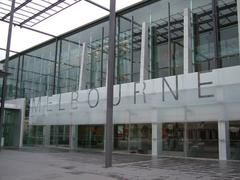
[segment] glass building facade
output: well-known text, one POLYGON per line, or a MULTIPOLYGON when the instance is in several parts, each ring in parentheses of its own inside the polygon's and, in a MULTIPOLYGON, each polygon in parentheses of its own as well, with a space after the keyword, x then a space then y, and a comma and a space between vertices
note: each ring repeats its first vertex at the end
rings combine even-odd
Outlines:
MULTIPOLYGON (((212 0, 195 1, 195 0, 162 0, 143 3, 117 13, 116 56, 115 83, 119 84, 131 82, 139 82, 140 70, 142 23, 147 23, 149 38, 148 46, 149 50, 149 79, 164 77, 180 74, 183 74, 183 57, 184 17, 183 12, 185 8, 191 8, 191 30, 193 33, 192 41, 193 65, 192 71, 197 72, 208 71, 213 69, 239 65, 239 43, 238 32, 237 3, 233 0, 222 0, 216 1, 216 6, 218 10, 213 18, 213 5, 212 0), (213 27, 215 22, 218 27, 213 27)), ((11 74, 8 79, 8 98, 28 98, 55 94, 74 91, 78 89, 79 85, 79 79, 82 51, 82 43, 86 43, 87 48, 87 66, 84 70, 86 74, 87 80, 85 89, 101 87, 104 87, 106 83, 106 69, 108 57, 108 39, 109 23, 106 17, 87 26, 82 27, 64 35, 18 54, 12 57, 9 63, 9 71, 11 74)))
MULTIPOLYGON (((142 46, 144 38, 143 23, 147 26, 147 57, 148 61, 147 68, 148 76, 146 80, 184 74, 184 61, 186 28, 189 34, 191 61, 189 67, 189 73, 210 71, 227 67, 240 65, 239 56, 239 44, 238 3, 234 0, 155 0, 142 2, 118 12, 116 22, 116 47, 115 84, 121 84, 134 82, 139 84, 140 80, 142 46), (189 9, 189 24, 185 23, 186 16, 185 9, 189 9)), ((82 90, 97 88, 106 86, 106 80, 109 44, 108 46, 109 23, 108 16, 79 28, 13 56, 9 63, 9 69, 10 75, 7 82, 7 99, 27 98, 26 118, 28 118, 28 110, 30 98, 71 92, 79 90, 80 85, 81 63, 83 57, 85 62, 83 72, 86 81, 82 90)), ((162 150, 168 152, 186 152, 185 144, 188 140, 188 156, 218 158, 218 125, 216 121, 210 122, 190 122, 186 123, 178 122, 167 122, 162 124, 160 135, 162 139, 162 150)), ((152 124, 119 124, 114 126, 114 149, 141 153, 151 153, 152 143, 152 124)), ((103 148, 104 140, 104 125, 78 125, 78 147, 93 148, 103 148)), ((60 124, 56 126, 52 126, 50 131, 51 137, 50 144, 56 144, 69 145, 68 135, 70 131, 70 127, 60 124)), ((239 121, 229 122, 231 158, 239 160, 239 121)), ((43 136, 43 127, 36 127, 31 130, 34 136, 43 136)), ((45 141, 38 139, 39 143, 45 141)))

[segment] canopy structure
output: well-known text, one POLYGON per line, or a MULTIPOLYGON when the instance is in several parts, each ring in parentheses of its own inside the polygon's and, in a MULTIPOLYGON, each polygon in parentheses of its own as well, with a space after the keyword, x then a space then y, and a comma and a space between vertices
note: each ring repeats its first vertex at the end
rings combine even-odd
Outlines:
MULTIPOLYGON (((17 25, 22 26, 32 27, 36 25, 54 15, 75 4, 81 1, 82 0, 16 0, 15 3, 14 14, 13 23, 17 25)), ((5 21, 9 22, 10 21, 11 9, 12 0, 0 0, 0 20, 5 21)))
MULTIPOLYGON (((6 51, 6 57, 4 61, 4 67, 0 74, 3 73, 3 78, 1 99, 0 118, 0 148, 1 150, 2 131, 2 127, 4 116, 4 106, 7 88, 8 65, 11 41, 12 33, 12 29, 13 25, 17 26, 56 38, 58 38, 55 36, 42 31, 31 28, 36 25, 69 7, 83 0, 5 0, 0 0, 0 21, 4 22, 9 23, 8 33, 6 51)), ((105 167, 112 167, 112 145, 113 123, 113 91, 115 59, 115 47, 116 25, 116 0, 110 0, 110 7, 109 9, 93 1, 89 0, 84 0, 85 1, 91 4, 109 12, 110 13, 109 20, 109 50, 108 73, 107 96, 106 128, 105 155, 105 167)))

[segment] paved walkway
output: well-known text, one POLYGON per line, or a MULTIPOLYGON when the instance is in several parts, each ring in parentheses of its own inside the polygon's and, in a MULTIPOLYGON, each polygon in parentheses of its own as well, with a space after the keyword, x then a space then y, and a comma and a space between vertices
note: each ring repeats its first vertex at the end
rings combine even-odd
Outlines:
POLYGON ((240 179, 240 162, 237 162, 209 160, 184 159, 178 158, 159 158, 153 159, 149 156, 127 155, 119 155, 114 154, 113 159, 113 168, 103 168, 104 160, 104 154, 100 153, 80 152, 73 152, 43 149, 25 149, 24 151, 4 150, 0 151, 0 180, 96 180, 154 180, 192 180, 196 179, 211 180, 231 179, 235 180, 240 179))

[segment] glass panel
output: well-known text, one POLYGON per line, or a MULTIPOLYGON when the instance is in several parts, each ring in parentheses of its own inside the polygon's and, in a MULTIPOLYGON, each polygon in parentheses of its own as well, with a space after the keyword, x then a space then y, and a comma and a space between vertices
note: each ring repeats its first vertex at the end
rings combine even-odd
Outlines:
POLYGON ((27 137, 25 137, 25 143, 24 145, 30 146, 39 145, 43 145, 44 139, 43 130, 43 126, 33 126, 29 129, 30 131, 30 133, 25 135, 27 135, 27 137))
POLYGON ((183 141, 184 127, 183 123, 164 123, 163 126, 162 136, 163 144, 163 151, 183 151, 183 141))
POLYGON ((3 132, 4 142, 4 146, 7 146, 18 147, 20 141, 19 137, 20 133, 20 111, 16 110, 5 110, 5 115, 3 125, 3 132))
POLYGON ((193 34, 194 42, 194 60, 196 71, 200 71, 209 70, 213 68, 214 45, 213 42, 214 41, 213 37, 213 33, 212 6, 212 0, 194 1, 195 0, 192 1, 193 15, 193 20, 194 36, 193 34))
POLYGON ((96 148, 103 149, 104 147, 104 126, 102 125, 84 126, 80 125, 79 127, 78 125, 78 147, 83 148, 96 148))
POLYGON ((58 125, 54 126, 51 126, 50 139, 50 143, 51 145, 62 146, 69 146, 69 125, 58 125))
POLYGON ((130 138, 129 147, 130 153, 150 154, 151 154, 152 137, 152 133, 151 124, 132 124, 130 127, 130 132, 129 134, 130 138))
POLYGON ((151 72, 152 78, 156 78, 166 76, 183 73, 183 9, 191 6, 189 0, 182 0, 180 4, 178 0, 163 0, 158 2, 151 4, 122 15, 118 20, 119 29, 118 40, 118 67, 116 76, 119 83, 134 82, 139 82, 140 66, 141 42, 141 33, 142 23, 144 22, 148 23, 150 40, 149 45, 149 52, 151 52, 149 55, 150 61, 149 68, 149 72, 151 72), (167 26, 168 16, 168 2, 170 2, 171 10, 171 41, 172 39, 171 46, 172 51, 171 56, 171 63, 168 62, 168 51, 167 47, 168 37, 168 30, 167 26))
POLYGON ((230 139, 230 147, 231 155, 231 159, 240 160, 240 121, 230 121, 229 125, 230 139))
POLYGON ((184 31, 183 24, 183 9, 178 9, 179 3, 174 2, 170 1, 169 7, 167 2, 162 2, 162 8, 167 9, 162 12, 160 19, 156 20, 151 23, 151 47, 152 45, 151 53, 152 62, 151 60, 152 71, 151 72, 152 78, 157 78, 162 77, 179 74, 183 74, 183 29, 184 31), (170 30, 169 29, 168 24, 169 18, 169 14, 170 16, 170 30), (166 11, 170 7, 170 14, 166 11), (168 56, 170 52, 170 57, 168 56), (169 39, 170 37, 170 41, 169 43, 169 39), (170 47, 169 44, 170 43, 170 47))
POLYGON ((14 99, 16 95, 16 90, 18 89, 16 89, 18 73, 19 59, 20 58, 22 58, 18 56, 16 57, 15 58, 10 60, 8 66, 8 71, 10 74, 11 75, 7 76, 7 97, 5 98, 10 99, 14 99))
POLYGON ((188 152, 188 156, 195 157, 214 158, 218 158, 218 127, 217 122, 202 122, 200 123, 189 123, 187 124, 188 130, 187 128, 188 136, 188 148, 189 146, 188 152))
POLYGON ((129 144, 129 125, 127 124, 123 124, 125 125, 115 125, 114 128, 114 149, 117 150, 128 150, 129 144))
POLYGON ((141 27, 140 25, 135 23, 134 17, 133 16, 130 18, 123 18, 119 17, 118 20, 118 40, 117 45, 118 43, 117 52, 117 58, 116 69, 117 67, 116 76, 117 82, 118 84, 131 82, 139 82, 140 72, 140 65, 141 43, 141 27))
POLYGON ((58 80, 57 85, 58 83, 58 88, 57 93, 61 93, 74 91, 78 90, 79 84, 80 65, 81 61, 82 49, 79 42, 72 41, 60 40, 59 43, 59 59, 57 69, 58 80))
POLYGON ((238 29, 237 8, 237 4, 235 0, 218 0, 219 15, 220 36, 220 50, 222 65, 222 67, 226 67, 230 66, 239 65, 240 61, 239 60, 239 50, 238 29))
POLYGON ((221 0, 217 1, 217 10, 216 15, 217 27, 218 27, 216 32, 214 32, 213 13, 213 7, 212 0, 204 0, 202 1, 193 1, 193 11, 194 45, 195 65, 196 71, 201 71, 210 70, 217 67, 215 67, 214 56, 214 37, 216 36, 219 40, 217 41, 218 45, 217 49, 219 57, 216 57, 218 64, 218 68, 239 65, 239 52, 238 31, 237 8, 236 1, 232 0, 221 0))
MULTIPOLYGON (((84 71, 86 79, 85 78, 86 84, 86 89, 93 88, 101 87, 105 86, 106 78, 106 70, 108 54, 108 24, 109 23, 105 22, 97 25, 93 27, 91 27, 86 30, 77 33, 66 38, 65 39, 75 42, 77 42, 86 43, 87 47, 87 58, 85 59, 86 63, 86 68, 85 66, 84 71)), ((81 54, 82 47, 81 49, 80 47, 79 52, 81 54)), ((79 82, 75 82, 75 84, 77 83, 79 82)))
POLYGON ((55 62, 55 49, 56 51, 55 45, 57 44, 53 43, 28 53, 24 55, 24 59, 22 63, 21 73, 20 78, 20 96, 29 98, 32 97, 44 96, 48 95, 52 95, 53 91, 54 72, 55 62))

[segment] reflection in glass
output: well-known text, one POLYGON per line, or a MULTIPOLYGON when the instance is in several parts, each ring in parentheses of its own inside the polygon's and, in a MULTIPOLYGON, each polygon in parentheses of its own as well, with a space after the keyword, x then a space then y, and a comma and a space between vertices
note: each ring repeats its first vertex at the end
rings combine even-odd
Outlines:
POLYGON ((117 58, 116 69, 117 67, 116 76, 117 84, 132 82, 139 82, 140 72, 140 66, 141 34, 141 25, 137 24, 135 21, 133 16, 130 18, 123 18, 119 17, 118 20, 118 27, 117 40, 118 44, 117 51, 117 58))
POLYGON ((26 146, 43 145, 44 141, 43 126, 32 126, 31 128, 25 129, 23 143, 26 146))
POLYGON ((147 154, 151 153, 152 136, 151 125, 152 124, 133 124, 130 126, 130 130, 129 137, 130 135, 129 148, 130 152, 133 153, 147 154))
POLYGON ((237 65, 240 63, 239 60, 238 22, 237 15, 237 6, 236 1, 232 0, 219 0, 217 3, 217 9, 216 16, 217 17, 213 16, 213 5, 212 0, 205 0, 201 1, 193 1, 193 28, 194 36, 193 34, 194 46, 194 55, 195 71, 201 71, 212 70, 210 69, 225 67, 237 65), (215 26, 213 17, 216 18, 216 24, 215 26), (216 41, 216 51, 214 44, 216 41))
POLYGON ((103 149, 104 147, 104 126, 102 125, 94 125, 90 126, 84 125, 79 125, 78 128, 78 147, 81 148, 92 148, 103 149))
POLYGON ((50 143, 51 145, 62 146, 69 146, 69 125, 53 125, 52 127, 51 125, 50 138, 50 143))
POLYGON ((188 123, 187 127, 189 128, 187 129, 188 135, 188 148, 189 146, 188 152, 188 156, 195 157, 215 158, 218 158, 218 127, 217 122, 201 122, 199 123, 188 123))
POLYGON ((115 125, 114 128, 114 149, 117 150, 128 150, 129 140, 129 125, 127 124, 123 124, 125 125, 115 125))
POLYGON ((231 155, 231 159, 240 160, 240 121, 230 121, 229 125, 230 139, 230 147, 231 155))
POLYGON ((162 135, 163 147, 163 151, 183 151, 183 134, 184 128, 183 123, 165 123, 163 124, 162 135))
POLYGON ((9 60, 8 67, 8 71, 10 74, 11 75, 7 76, 7 95, 6 99, 14 99, 16 96, 17 86, 16 88, 17 84, 17 80, 19 73, 18 75, 19 71, 18 70, 21 56, 20 55, 18 56, 10 61, 9 60))
POLYGON ((59 42, 59 58, 57 68, 57 75, 58 79, 57 84, 57 93, 61 93, 74 91, 78 90, 79 84, 80 64, 82 49, 79 43, 75 41, 71 41, 61 40, 59 42))
POLYGON ((5 110, 5 115, 3 125, 3 132, 2 136, 4 139, 4 146, 7 146, 14 147, 18 146, 19 142, 20 128, 19 123, 20 125, 20 112, 19 110, 15 110, 11 109, 12 110, 5 110))

